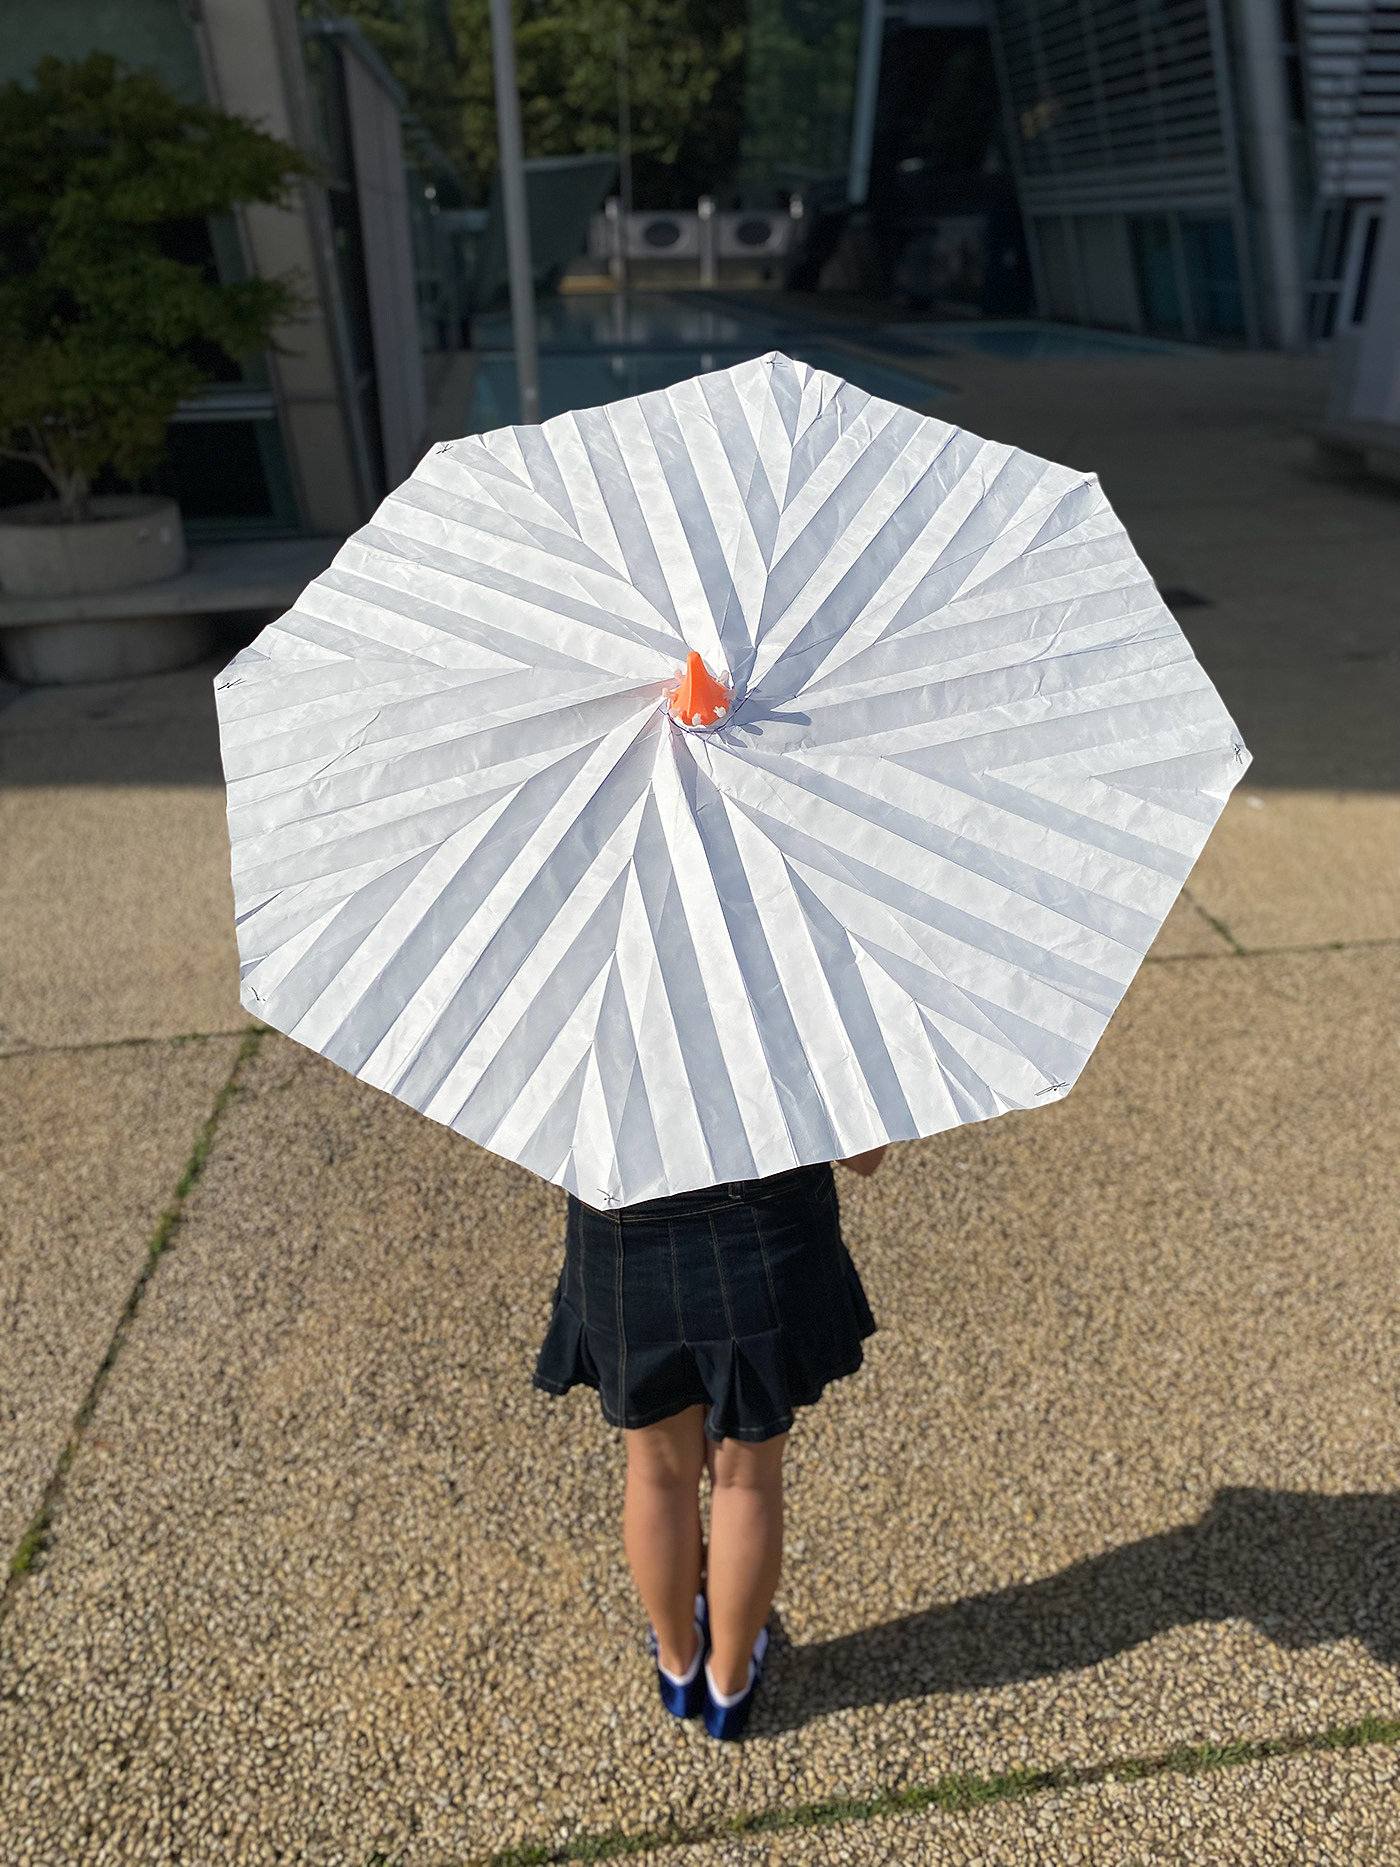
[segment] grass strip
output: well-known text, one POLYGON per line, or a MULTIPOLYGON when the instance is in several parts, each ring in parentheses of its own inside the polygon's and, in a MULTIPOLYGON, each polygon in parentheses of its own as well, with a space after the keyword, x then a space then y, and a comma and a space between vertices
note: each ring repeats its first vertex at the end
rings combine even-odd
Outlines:
POLYGON ((1400 1742, 1400 1719, 1367 1718, 1355 1724, 1273 1739, 1175 1747, 1155 1755, 1110 1760, 1101 1764, 1012 1771, 989 1775, 955 1773, 929 1783, 880 1792, 868 1797, 835 1797, 787 1808, 775 1808, 703 1824, 666 1827, 629 1833, 616 1830, 578 1837, 557 1845, 544 1843, 516 1845, 481 1859, 478 1867, 553 1867, 557 1863, 607 1861, 662 1848, 696 1844, 729 1836, 758 1836, 800 1829, 829 1827, 930 1810, 963 1814, 992 1804, 1112 1782, 1138 1782, 1165 1775, 1191 1775, 1293 1756, 1400 1742))
POLYGON ((7 1611, 19 1580, 33 1568, 46 1546, 52 1515, 68 1471, 99 1400, 101 1390, 131 1326, 146 1289, 162 1256, 171 1246, 183 1220, 185 1201, 205 1169, 220 1119, 239 1088, 241 1076, 256 1054, 267 1027, 254 1025, 245 1031, 234 1064, 197 1136, 170 1199, 157 1220, 148 1241, 145 1260, 126 1299, 102 1359, 75 1414, 69 1434, 46 1485, 43 1496, 11 1558, 4 1588, 0 1595, 0 1618, 7 1611))

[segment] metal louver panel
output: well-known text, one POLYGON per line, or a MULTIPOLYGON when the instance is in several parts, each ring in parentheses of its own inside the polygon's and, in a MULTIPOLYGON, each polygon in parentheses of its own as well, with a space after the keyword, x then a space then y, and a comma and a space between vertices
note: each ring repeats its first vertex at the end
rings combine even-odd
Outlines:
POLYGON ((1323 199, 1376 197, 1388 193, 1400 147, 1400 3, 1379 4, 1374 0, 1306 0, 1304 10, 1309 95, 1319 193, 1323 199))
POLYGON ((1226 203, 1234 193, 1207 0, 1106 0, 1090 7, 1063 0, 1000 0, 996 15, 1006 83, 1016 122, 1023 200, 1028 211, 1066 211, 1103 206, 1148 208, 1165 201, 1181 206, 1226 203))

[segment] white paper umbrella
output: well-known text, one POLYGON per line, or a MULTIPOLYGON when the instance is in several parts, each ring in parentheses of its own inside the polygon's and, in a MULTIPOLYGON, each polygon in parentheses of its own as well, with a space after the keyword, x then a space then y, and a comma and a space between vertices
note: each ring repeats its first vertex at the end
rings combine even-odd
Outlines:
POLYGON ((420 1111, 602 1207, 762 1175, 1059 1099, 1075 1082, 1249 759, 1239 735, 1094 478, 879 400, 774 353, 657 393, 437 447, 301 596, 217 680, 245 1005, 260 1018, 420 1111), (677 722, 672 689, 691 652, 724 687, 729 709, 709 727, 677 722))

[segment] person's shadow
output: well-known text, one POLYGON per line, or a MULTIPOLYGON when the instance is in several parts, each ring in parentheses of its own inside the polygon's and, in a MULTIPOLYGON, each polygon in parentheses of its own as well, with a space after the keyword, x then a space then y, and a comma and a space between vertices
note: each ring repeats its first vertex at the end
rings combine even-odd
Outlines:
POLYGON ((1348 1637, 1361 1641, 1379 1662, 1400 1668, 1400 1494, 1317 1495, 1237 1488, 1222 1490, 1200 1521, 1072 1565, 1042 1580, 965 1599, 841 1637, 800 1647, 790 1645, 775 1621, 769 1693, 758 1709, 758 1723, 769 1731, 792 1729, 837 1709, 1001 1686, 1086 1667, 1137 1645, 1172 1626, 1230 1618, 1249 1621, 1276 1642, 1292 1649, 1348 1637))

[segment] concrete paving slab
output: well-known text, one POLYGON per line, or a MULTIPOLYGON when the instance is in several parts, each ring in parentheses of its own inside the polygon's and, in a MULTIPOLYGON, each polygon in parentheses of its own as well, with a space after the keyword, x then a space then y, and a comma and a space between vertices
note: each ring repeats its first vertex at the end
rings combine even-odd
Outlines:
POLYGON ((198 670, 92 687, 32 690, 0 714, 0 844, 5 850, 5 886, 0 892, 0 1051, 238 1029, 248 1022, 239 1002, 228 850, 210 665, 198 670))
POLYGON ((1248 486, 1254 445, 1237 450, 1237 468, 1246 495, 1205 499, 1186 509, 1124 504, 1124 513, 1140 551, 1162 583, 1188 587, 1211 602, 1185 618, 1207 652, 1216 636, 1247 640, 1250 652, 1266 663, 1294 658, 1301 652, 1330 659, 1396 649, 1397 585, 1400 581, 1400 501, 1393 495, 1379 496, 1315 484, 1300 470, 1265 503, 1248 486))
POLYGON ((1193 357, 1134 357, 1038 362, 1031 368, 963 354, 928 365, 928 370, 960 390, 938 413, 975 431, 1102 475, 1107 493, 1123 513, 1219 502, 1267 507, 1278 493, 1295 487, 1300 465, 1310 457, 1301 434, 1327 400, 1328 366, 1322 357, 1236 356, 1218 354, 1193 357), (1241 453, 1248 455, 1248 477, 1238 473, 1241 453))
POLYGON ((926 1867, 1165 1867, 1360 1867, 1400 1858, 1400 1761, 1393 1746, 1300 1757, 1189 1776, 1166 1776, 1140 1783, 1105 1783, 1060 1795, 996 1804, 968 1814, 929 1813, 646 1851, 633 1857, 643 1867, 926 1867))
POLYGON ((150 1236, 234 1060, 234 1039, 6 1058, 0 1070, 0 1319, 0 1546, 8 1556, 29 1523, 141 1266, 150 1236))
POLYGON ((222 787, 213 683, 225 657, 169 673, 108 683, 24 688, 0 716, 0 784, 6 789, 51 785, 166 786, 222 787))
POLYGON ((117 789, 71 786, 0 793, 0 841, 6 852, 6 884, 0 899, 0 1046, 6 1050, 234 1030, 248 1022, 239 1002, 223 799, 220 791, 161 787, 117 789))
MULTIPOLYGON (((1248 777, 1232 797, 1189 881, 1190 895, 1246 949, 1400 939, 1400 791, 1376 793, 1298 791, 1254 786, 1248 777)), ((1400 1000, 1393 1000, 1376 1011, 1391 1023, 1400 1012, 1400 1000)))
POLYGON ((1245 779, 1255 786, 1299 790, 1400 792, 1400 653, 1383 661, 1301 660, 1293 667, 1277 667, 1243 658, 1232 647, 1228 658, 1203 645, 1190 626, 1187 632, 1250 748, 1254 761, 1245 779))
POLYGON ((618 1543, 621 1449, 586 1393, 553 1403, 527 1386, 560 1250, 559 1195, 276 1038, 266 1040, 111 1377, 56 1516, 52 1552, 18 1592, 0 1641, 13 1689, 0 1706, 0 1748, 21 1762, 0 1791, 0 1832, 31 1842, 34 1861, 113 1857, 362 1863, 372 1849, 434 1867, 510 1843, 865 1794, 960 1771, 1084 1764, 1189 1744, 1325 1729, 1394 1707, 1400 1609, 1388 1581, 1400 1532, 1394 1394, 1400 1315, 1393 1263, 1400 1230, 1400 1036, 1373 1008, 1400 986, 1400 952, 1372 949, 1145 967, 1079 1089, 1063 1104, 903 1148, 875 1181, 843 1183, 848 1234, 881 1324, 864 1370, 800 1419, 791 1454, 789 1563, 777 1606, 772 1666, 751 1743, 731 1753, 660 1715, 618 1543))
MULTIPOLYGON (((1197 400, 1203 382, 1198 377, 1179 420, 1165 419, 1161 408, 1147 438, 1140 407, 1126 417, 1123 408, 1088 403, 1073 443, 1077 464, 1090 463, 1116 508, 1140 521, 1159 516, 1181 526, 1183 540, 1204 534, 1225 541, 1229 516, 1237 519, 1243 549, 1292 503, 1306 504, 1314 514, 1323 544, 1331 523, 1355 526, 1367 508, 1384 510, 1384 497, 1348 502, 1345 488, 1319 481, 1311 470, 1311 448, 1301 431, 1313 392, 1283 411, 1275 405, 1275 383, 1268 383, 1265 405, 1197 400)), ((1274 538, 1287 538, 1283 528, 1275 523, 1274 538)))
POLYGON ((1326 482, 1313 473, 1307 428, 1324 404, 1327 377, 1317 358, 1258 357, 1234 359, 1149 358, 1020 366, 956 359, 960 388, 950 419, 1098 474, 1159 586, 1192 589, 1210 606, 1181 610, 1179 620, 1255 754, 1254 785, 1400 790, 1400 640, 1395 592, 1400 585, 1400 507, 1392 490, 1326 482))

